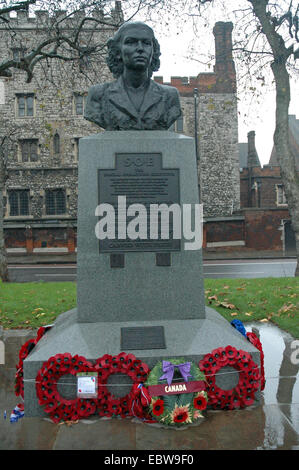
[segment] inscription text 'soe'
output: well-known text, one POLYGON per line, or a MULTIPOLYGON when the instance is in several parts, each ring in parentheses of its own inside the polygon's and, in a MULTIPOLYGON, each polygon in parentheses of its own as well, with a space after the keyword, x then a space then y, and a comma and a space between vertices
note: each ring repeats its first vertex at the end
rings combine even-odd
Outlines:
POLYGON ((179 169, 168 169, 162 168, 162 155, 158 153, 154 154, 145 153, 141 154, 124 154, 118 153, 115 159, 115 169, 102 170, 98 170, 99 204, 110 204, 115 209, 116 225, 115 223, 116 235, 114 240, 108 239, 100 240, 100 252, 107 252, 152 251, 156 252, 161 251, 180 251, 180 240, 173 238, 173 223, 170 213, 169 226, 169 239, 162 239, 161 236, 160 216, 157 220, 158 225, 157 229, 158 235, 158 239, 151 239, 150 234, 150 230, 149 209, 151 204, 166 204, 169 206, 180 203, 179 186, 179 169), (124 239, 118 234, 119 221, 126 219, 128 224, 134 217, 127 216, 127 208, 133 204, 142 204, 147 210, 147 239, 139 239, 133 240, 128 237, 124 239), (126 196, 126 208, 120 213, 118 213, 118 196, 126 196))

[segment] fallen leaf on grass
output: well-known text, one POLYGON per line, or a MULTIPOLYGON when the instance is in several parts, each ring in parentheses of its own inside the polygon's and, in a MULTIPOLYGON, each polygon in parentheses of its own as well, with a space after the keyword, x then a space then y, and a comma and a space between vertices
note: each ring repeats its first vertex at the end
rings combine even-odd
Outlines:
POLYGON ((270 321, 266 318, 262 319, 261 318, 260 322, 266 322, 270 321))
POLYGON ((284 304, 278 311, 279 314, 288 312, 293 309, 297 307, 295 305, 291 303, 292 304, 284 304))
POLYGON ((245 312, 246 317, 247 316, 251 316, 253 312, 245 312))
POLYGON ((216 306, 219 306, 230 309, 236 309, 238 308, 234 305, 226 302, 218 302, 220 303, 216 306))
POLYGON ((32 314, 36 314, 38 312, 44 310, 41 308, 37 308, 33 310, 32 313, 32 314))
POLYGON ((233 312, 232 314, 231 312, 231 316, 237 316, 239 314, 237 312, 233 312))

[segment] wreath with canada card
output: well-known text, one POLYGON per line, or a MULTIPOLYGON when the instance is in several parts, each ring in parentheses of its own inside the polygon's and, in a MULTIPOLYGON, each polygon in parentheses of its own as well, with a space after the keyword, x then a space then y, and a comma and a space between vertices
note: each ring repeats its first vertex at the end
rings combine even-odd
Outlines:
POLYGON ((255 395, 256 391, 260 388, 261 378, 258 365, 252 359, 251 355, 245 351, 237 349, 229 345, 225 348, 221 347, 214 350, 210 353, 205 355, 203 359, 199 362, 199 369, 205 373, 207 382, 208 404, 215 409, 220 408, 236 409, 234 408, 242 408, 254 404, 255 395), (232 367, 239 372, 239 377, 238 384, 233 388, 229 390, 220 388, 216 383, 216 375, 222 368, 228 366, 232 367))
MULTIPOLYGON (((203 389, 197 392, 191 393, 182 393, 166 395, 152 396, 149 408, 150 413, 154 419, 164 425, 178 427, 198 422, 204 418, 203 411, 207 408, 208 398, 205 389, 205 384, 203 384, 203 389)), ((205 375, 193 362, 186 362, 182 357, 165 361, 159 361, 151 371, 145 384, 148 389, 152 386, 165 384, 165 390, 168 383, 168 389, 178 390, 183 388, 185 383, 196 381, 205 382, 205 375), (169 366, 172 369, 170 377, 167 372, 169 366), (181 366, 186 370, 182 372, 181 366)))

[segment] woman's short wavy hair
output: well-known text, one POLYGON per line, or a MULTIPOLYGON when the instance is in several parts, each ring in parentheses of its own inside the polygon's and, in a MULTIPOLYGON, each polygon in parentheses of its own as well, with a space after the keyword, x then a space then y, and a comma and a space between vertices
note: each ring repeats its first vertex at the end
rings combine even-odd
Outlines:
POLYGON ((114 36, 107 41, 108 53, 107 64, 114 77, 117 78, 121 76, 124 68, 122 60, 120 57, 120 42, 123 34, 126 28, 136 25, 142 25, 147 27, 152 32, 153 38, 153 54, 151 63, 149 67, 149 76, 151 77, 154 72, 159 70, 160 66, 160 60, 159 58, 161 54, 160 49, 159 43, 155 37, 153 30, 149 26, 142 22, 127 22, 122 25, 118 30, 114 36))

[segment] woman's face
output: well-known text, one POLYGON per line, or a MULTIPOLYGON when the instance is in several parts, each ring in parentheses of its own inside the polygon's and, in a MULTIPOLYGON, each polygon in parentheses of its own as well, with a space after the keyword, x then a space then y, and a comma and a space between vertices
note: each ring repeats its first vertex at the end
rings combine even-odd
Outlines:
POLYGON ((133 25, 127 27, 122 36, 120 43, 120 56, 123 62, 125 68, 133 70, 147 70, 152 60, 153 52, 153 34, 148 27, 141 25, 133 25))

